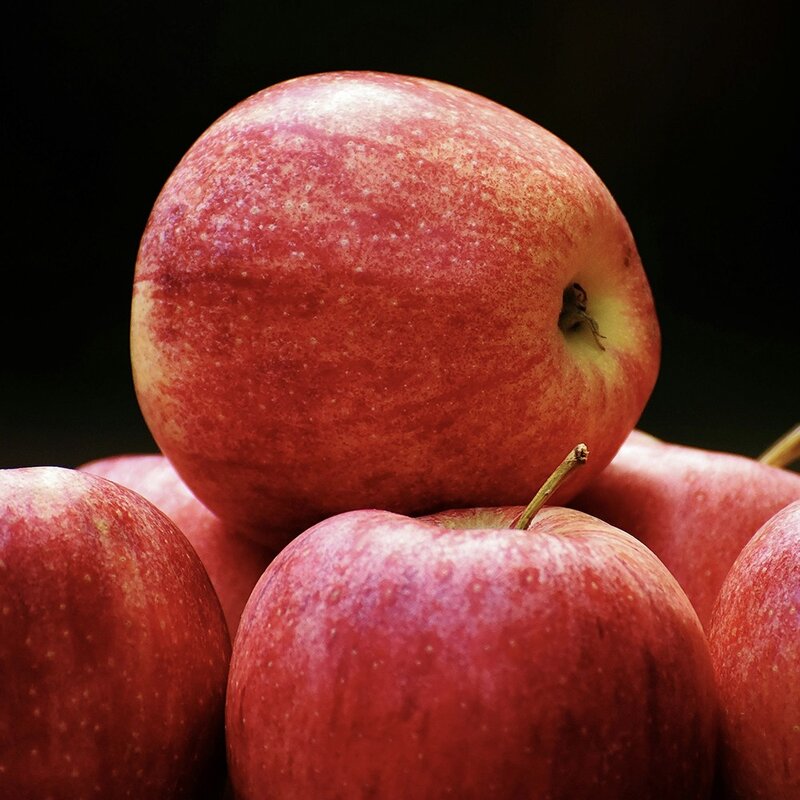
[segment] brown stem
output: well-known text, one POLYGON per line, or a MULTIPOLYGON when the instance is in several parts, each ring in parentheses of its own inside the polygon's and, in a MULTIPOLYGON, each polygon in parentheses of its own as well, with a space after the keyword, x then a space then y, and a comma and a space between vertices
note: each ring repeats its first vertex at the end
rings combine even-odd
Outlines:
POLYGON ((768 448, 758 457, 758 461, 771 466, 782 467, 788 466, 800 459, 800 423, 782 436, 768 448))
POLYGON ((563 482, 572 471, 586 462, 589 454, 587 446, 582 443, 575 446, 572 450, 545 482, 524 510, 516 523, 515 528, 519 530, 528 530, 534 517, 552 494, 563 482))

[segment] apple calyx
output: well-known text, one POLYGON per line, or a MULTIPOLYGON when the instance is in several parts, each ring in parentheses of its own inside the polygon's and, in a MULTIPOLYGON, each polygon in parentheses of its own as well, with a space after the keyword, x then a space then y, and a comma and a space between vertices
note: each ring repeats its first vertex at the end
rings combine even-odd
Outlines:
POLYGON ((558 326, 565 335, 576 331, 583 325, 588 326, 598 347, 603 351, 606 349, 601 340, 607 338, 600 332, 598 323, 588 312, 588 297, 584 288, 578 282, 573 282, 564 289, 562 300, 562 307, 558 321, 558 326))
POLYGON ((551 495, 576 468, 584 464, 588 460, 589 451, 586 444, 580 443, 574 447, 566 457, 545 482, 521 514, 514 527, 518 530, 528 530, 535 516, 551 495))
POLYGON ((772 466, 779 467, 787 467, 800 459, 800 424, 798 424, 782 436, 769 447, 759 456, 757 460, 762 463, 772 466))

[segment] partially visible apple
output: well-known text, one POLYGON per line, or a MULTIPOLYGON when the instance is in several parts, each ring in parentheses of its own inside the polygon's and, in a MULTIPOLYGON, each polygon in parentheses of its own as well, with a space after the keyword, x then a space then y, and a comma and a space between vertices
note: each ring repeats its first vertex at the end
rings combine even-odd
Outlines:
POLYGON ((241 614, 250 593, 275 552, 242 535, 221 521, 198 501, 163 455, 122 455, 96 460, 84 465, 78 469, 110 479, 139 493, 170 517, 193 545, 205 567, 220 600, 231 636, 235 635, 241 614))
POLYGON ((727 573, 742 548, 765 521, 780 509, 800 497, 800 475, 741 456, 663 442, 637 429, 628 438, 610 465, 569 504, 633 534, 650 548, 675 576, 692 602, 703 625, 707 627, 713 605, 727 573))
POLYGON ((134 382, 142 412, 157 443, 198 498, 220 517, 278 547, 310 525, 340 511, 373 507, 418 514, 450 507, 524 503, 552 464, 579 439, 593 450, 592 462, 559 499, 563 500, 608 463, 636 422, 652 390, 659 364, 659 331, 650 291, 631 232, 610 192, 583 159, 560 139, 511 110, 463 89, 424 79, 372 72, 342 72, 300 77, 263 90, 230 109, 193 144, 162 189, 143 234, 134 277, 131 338, 134 382))
POLYGON ((230 645, 222 610, 199 558, 175 525, 143 497, 100 477, 54 467, 0 470, 0 797, 16 800, 99 798, 208 798, 224 777, 224 701, 230 645))
POLYGON ((551 506, 540 511, 529 530, 514 529, 521 507, 459 510, 416 519, 378 510, 353 511, 323 521, 291 542, 267 568, 246 605, 233 652, 226 709, 226 726, 230 777, 239 800, 269 797, 403 800, 451 797, 461 800, 500 798, 683 800, 708 797, 712 777, 716 730, 716 703, 710 659, 702 628, 685 594, 657 558, 633 537, 581 512, 551 506))
POLYGON ((720 776, 726 797, 754 800, 797 800, 800 796, 800 502, 795 502, 772 517, 744 547, 725 580, 711 619, 709 641, 719 690, 722 713, 720 776))

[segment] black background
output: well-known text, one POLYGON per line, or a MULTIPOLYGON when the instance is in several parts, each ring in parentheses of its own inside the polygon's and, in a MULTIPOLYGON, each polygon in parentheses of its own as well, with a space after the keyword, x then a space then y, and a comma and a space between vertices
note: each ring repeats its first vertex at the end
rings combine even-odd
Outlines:
POLYGON ((391 3, 211 2, 184 7, 166 3, 94 1, 28 11, 32 18, 5 25, 4 120, 5 155, 3 281, 0 285, 0 467, 46 464, 70 466, 104 455, 155 449, 133 393, 127 345, 131 286, 138 242, 159 189, 190 144, 224 111, 260 88, 297 75, 337 69, 377 69, 434 78, 484 94, 541 123, 579 151, 607 183, 631 224, 654 291, 664 339, 661 377, 639 426, 671 441, 755 455, 798 420, 800 322, 797 271, 797 97, 793 80, 795 31, 778 3, 533 2, 467 5, 460 1, 391 3))

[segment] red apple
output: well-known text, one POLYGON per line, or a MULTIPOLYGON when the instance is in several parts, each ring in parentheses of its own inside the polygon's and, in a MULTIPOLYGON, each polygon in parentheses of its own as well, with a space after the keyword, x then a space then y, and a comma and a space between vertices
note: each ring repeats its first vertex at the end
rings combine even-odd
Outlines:
POLYGON ((453 797, 461 800, 499 798, 683 800, 708 797, 712 776, 716 729, 716 703, 707 644, 697 616, 675 580, 649 550, 632 537, 596 519, 570 509, 545 507, 528 530, 512 529, 521 507, 459 510, 417 519, 378 510, 353 511, 323 521, 291 542, 266 569, 245 608, 232 657, 226 713, 229 772, 238 798, 377 798, 395 800, 453 797))
POLYGON ((547 470, 577 439, 593 449, 593 464, 573 483, 572 492, 608 463, 640 415, 653 386, 659 364, 659 333, 651 296, 631 232, 609 191, 582 158, 559 139, 520 115, 474 93, 429 80, 366 71, 307 76, 273 86, 240 103, 214 123, 188 151, 161 191, 144 232, 137 262, 132 307, 132 358, 135 384, 142 412, 159 446, 197 497, 221 518, 279 546, 308 526, 336 512, 374 506, 414 514, 452 507, 522 503, 547 470))
POLYGON ((722 709, 721 765, 720 776, 727 797, 751 800, 797 800, 800 796, 800 502, 795 502, 772 517, 744 547, 725 580, 711 619, 709 638, 722 709))
POLYGON ((231 636, 235 635, 241 614, 250 593, 275 552, 241 535, 220 520, 201 504, 189 490, 163 455, 123 455, 93 461, 80 467, 81 470, 107 478, 135 491, 143 496, 171 518, 192 544, 203 563, 220 600, 231 636))
POLYGON ((742 456, 665 443, 640 431, 634 431, 611 463, 589 486, 570 502, 572 506, 602 519, 636 536, 658 556, 677 579, 693 604, 703 625, 707 627, 713 605, 727 573, 742 548, 763 523, 780 509, 800 496, 800 475, 763 464, 742 456))
POLYGON ((222 610, 196 553, 171 521, 141 496, 99 477, 54 467, 0 470, 0 797, 12 800, 103 798, 209 798, 224 774, 224 700, 230 645, 222 610))

